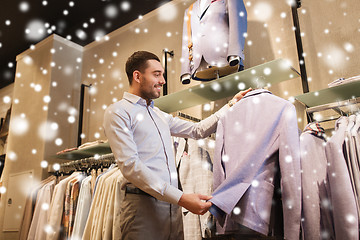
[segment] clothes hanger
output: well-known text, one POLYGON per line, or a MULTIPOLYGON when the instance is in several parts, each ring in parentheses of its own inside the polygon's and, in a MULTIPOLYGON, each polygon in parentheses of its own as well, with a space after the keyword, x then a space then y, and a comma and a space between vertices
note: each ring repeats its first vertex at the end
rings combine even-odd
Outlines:
POLYGON ((348 108, 349 107, 350 107, 350 111, 347 113, 348 123, 346 130, 346 132, 351 132, 351 129, 354 127, 355 123, 356 117, 353 113, 353 108, 351 107, 351 103, 349 98, 347 101, 348 108))
POLYGON ((355 123, 355 124, 351 131, 351 136, 355 136, 359 134, 358 133, 360 129, 360 108, 358 107, 357 107, 358 109, 355 115, 356 116, 355 123))

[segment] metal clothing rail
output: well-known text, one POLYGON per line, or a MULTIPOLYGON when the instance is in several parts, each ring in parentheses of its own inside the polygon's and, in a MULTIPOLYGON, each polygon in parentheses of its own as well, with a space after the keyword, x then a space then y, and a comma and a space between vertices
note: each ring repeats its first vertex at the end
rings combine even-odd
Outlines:
POLYGON ((79 171, 83 171, 95 168, 105 167, 109 166, 114 163, 115 163, 115 159, 113 153, 102 155, 100 156, 96 155, 93 157, 86 158, 60 164, 60 169, 54 173, 62 174, 60 173, 69 173, 69 172, 78 170, 79 171))
POLYGON ((194 117, 181 112, 178 112, 177 115, 178 116, 182 118, 184 118, 195 122, 199 122, 202 120, 194 117))
POLYGON ((331 109, 343 107, 350 106, 348 105, 356 104, 360 103, 360 97, 357 98, 349 99, 343 101, 332 103, 321 105, 313 107, 308 108, 305 110, 309 113, 317 112, 326 110, 331 109))
MULTIPOLYGON (((347 115, 356 113, 360 111, 360 107, 358 106, 356 111, 352 110, 348 112, 345 111, 340 108, 345 107, 350 107, 353 105, 360 104, 360 97, 356 98, 353 98, 337 102, 321 105, 313 107, 306 108, 306 112, 309 117, 310 115, 310 121, 314 121, 313 117, 313 113, 318 112, 329 110, 333 110, 334 111, 341 116, 347 116, 347 115)), ((331 116, 329 119, 322 120, 317 122, 325 122, 335 120, 339 118, 331 116)))

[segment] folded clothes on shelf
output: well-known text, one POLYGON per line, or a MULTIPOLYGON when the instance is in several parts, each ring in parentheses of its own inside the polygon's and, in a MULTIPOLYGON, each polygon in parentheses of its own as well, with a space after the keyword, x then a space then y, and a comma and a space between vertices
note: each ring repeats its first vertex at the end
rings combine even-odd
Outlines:
POLYGON ((106 143, 108 141, 106 140, 95 140, 97 141, 89 142, 85 143, 78 147, 78 149, 82 149, 98 145, 102 143, 106 143))
POLYGON ((74 148, 65 149, 56 153, 57 155, 65 153, 79 149, 76 147, 72 147, 74 148))
POLYGON ((344 79, 346 78, 341 78, 337 79, 330 83, 328 85, 329 88, 332 87, 348 83, 358 81, 360 81, 360 75, 356 75, 358 76, 354 76, 349 78, 344 79))

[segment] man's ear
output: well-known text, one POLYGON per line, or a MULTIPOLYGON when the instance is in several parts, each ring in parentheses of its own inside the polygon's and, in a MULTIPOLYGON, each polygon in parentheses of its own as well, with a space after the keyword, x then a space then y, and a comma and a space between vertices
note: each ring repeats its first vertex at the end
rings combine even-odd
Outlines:
POLYGON ((133 80, 139 83, 140 83, 141 72, 137 70, 136 69, 133 73, 133 80))

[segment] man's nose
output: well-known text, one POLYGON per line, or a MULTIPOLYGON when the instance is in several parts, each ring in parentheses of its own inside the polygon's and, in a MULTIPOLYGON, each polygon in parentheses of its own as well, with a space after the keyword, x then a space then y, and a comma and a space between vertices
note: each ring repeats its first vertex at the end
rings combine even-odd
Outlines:
POLYGON ((160 83, 163 84, 167 83, 166 82, 165 77, 164 79, 164 75, 163 74, 160 80, 160 83))

